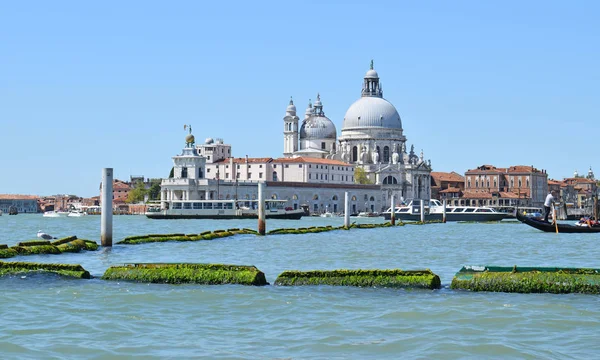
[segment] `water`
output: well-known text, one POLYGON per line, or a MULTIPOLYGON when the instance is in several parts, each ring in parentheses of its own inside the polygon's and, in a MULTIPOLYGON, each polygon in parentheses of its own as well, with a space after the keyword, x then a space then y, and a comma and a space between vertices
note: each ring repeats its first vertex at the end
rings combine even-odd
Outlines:
MULTIPOLYGON (((2 317, 0 331, 0 349, 3 359, 76 358, 131 358, 289 359, 480 358, 594 358, 600 350, 597 334, 600 324, 600 297, 589 295, 478 293, 453 291, 448 288, 454 274, 464 265, 598 267, 600 234, 557 234, 543 233, 518 223, 482 224, 449 223, 376 229, 358 229, 306 235, 282 235, 263 237, 245 235, 210 241, 114 246, 112 250, 71 254, 18 257, 6 260, 81 264, 95 276, 101 276, 110 265, 133 262, 198 262, 254 265, 264 272, 270 284, 284 270, 401 268, 416 269, 429 268, 442 278, 443 289, 436 291, 330 287, 266 287, 139 284, 98 280, 74 280, 45 275, 7 277, 0 280, 2 317)), ((79 218, 44 218, 40 215, 0 216, 0 244, 33 239, 39 229, 58 237, 73 235, 99 242, 100 217, 94 216, 79 218)), ((115 216, 114 221, 115 242, 126 236, 156 233, 191 233, 236 227, 256 228, 256 220, 150 220, 140 216, 115 216)), ((299 221, 267 220, 267 228, 342 225, 343 218, 305 218, 299 221)), ((358 219, 359 222, 380 222, 380 219, 358 219)))

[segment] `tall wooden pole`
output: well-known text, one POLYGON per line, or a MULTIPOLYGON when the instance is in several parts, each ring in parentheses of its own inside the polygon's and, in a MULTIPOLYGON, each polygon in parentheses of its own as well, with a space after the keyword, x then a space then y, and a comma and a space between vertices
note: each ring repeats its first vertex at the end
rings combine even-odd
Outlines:
POLYGON ((261 235, 265 235, 266 226, 265 215, 265 210, 264 187, 264 183, 260 182, 262 183, 258 183, 258 233, 261 235))
POLYGON ((113 213, 112 209, 113 199, 113 168, 103 168, 102 175, 101 211, 101 246, 110 247, 112 246, 113 230, 113 213))
POLYGON ((391 210, 390 219, 391 225, 395 225, 395 197, 392 193, 391 198, 391 210))
POLYGON ((443 211, 442 216, 443 214, 442 222, 445 223, 446 223, 447 217, 446 213, 447 211, 447 199, 444 199, 443 202, 443 211))
POLYGON ((349 228, 350 224, 349 202, 349 194, 346 190, 345 194, 344 207, 344 226, 347 230, 349 228))

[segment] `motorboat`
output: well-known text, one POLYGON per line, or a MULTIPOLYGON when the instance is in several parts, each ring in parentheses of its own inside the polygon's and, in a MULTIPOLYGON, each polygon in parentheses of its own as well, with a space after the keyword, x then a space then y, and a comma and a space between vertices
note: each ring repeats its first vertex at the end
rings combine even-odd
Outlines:
MULTIPOLYGON (((145 214, 148 218, 155 219, 225 219, 258 218, 258 200, 171 200, 169 201, 163 201, 159 204, 153 206, 149 206, 145 214)), ((265 201, 265 218, 288 219, 292 219, 296 220, 306 215, 304 209, 295 209, 285 206, 286 200, 278 200, 270 199, 265 201)))
POLYGON ((61 217, 61 216, 57 211, 53 211, 53 210, 51 211, 45 211, 42 216, 44 217, 55 218, 61 217))
MULTIPOLYGON (((423 205, 424 220, 428 221, 443 220, 443 212, 444 207, 441 201, 435 199, 427 200, 414 199, 407 204, 395 207, 394 215, 396 220, 407 221, 421 221, 421 205, 423 205)), ((509 216, 508 214, 500 212, 490 207, 464 206, 446 206, 446 221, 474 221, 478 222, 493 221, 499 221, 509 216)), ((391 220, 391 207, 382 214, 386 220, 391 220)))
POLYGON ((67 216, 70 217, 80 217, 87 216, 87 213, 81 210, 73 210, 69 212, 67 216))

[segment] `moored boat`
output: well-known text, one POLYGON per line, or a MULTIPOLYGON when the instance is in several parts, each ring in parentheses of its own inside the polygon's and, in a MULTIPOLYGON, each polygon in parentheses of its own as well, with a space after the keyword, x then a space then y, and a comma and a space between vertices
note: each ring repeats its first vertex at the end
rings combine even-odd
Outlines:
MULTIPOLYGON (((400 206, 396 206, 394 214, 396 220, 407 221, 421 221, 421 201, 424 201, 423 207, 425 220, 430 221, 443 220, 443 204, 438 200, 432 199, 428 201, 416 199, 411 201, 406 205, 400 206)), ((474 221, 478 222, 493 221, 499 221, 509 216, 508 214, 496 211, 495 209, 487 207, 465 206, 446 206, 446 221, 474 221)), ((391 208, 390 208, 382 214, 386 220, 391 220, 391 208)))
MULTIPOLYGON (((258 200, 174 200, 162 203, 167 206, 163 209, 158 206, 150 206, 145 214, 148 218, 155 219, 225 219, 258 218, 258 200)), ((304 209, 295 209, 285 206, 285 200, 265 200, 265 218, 288 219, 298 220, 305 215, 304 209)))
POLYGON ((600 233, 600 226, 591 224, 587 226, 564 224, 560 223, 556 224, 523 215, 522 213, 517 210, 516 216, 519 221, 530 226, 542 231, 547 232, 570 233, 600 233))

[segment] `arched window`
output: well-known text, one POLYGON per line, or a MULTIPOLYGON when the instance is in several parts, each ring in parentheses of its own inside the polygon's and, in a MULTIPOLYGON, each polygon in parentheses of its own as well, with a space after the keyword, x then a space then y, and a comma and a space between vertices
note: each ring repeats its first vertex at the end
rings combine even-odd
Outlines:
POLYGON ((374 197, 372 195, 369 200, 370 201, 375 201, 374 197))
POLYGON ((356 201, 357 200, 356 196, 352 196, 351 199, 352 201, 356 201))
POLYGON ((276 194, 274 194, 270 197, 272 198, 270 199, 277 200, 277 198, 278 198, 276 194))
POLYGON ((520 188, 522 186, 522 182, 520 178, 518 180, 518 187, 520 188))
POLYGON ((398 182, 396 178, 390 175, 389 175, 383 179, 383 184, 397 184, 398 182))
POLYGON ((383 179, 383 183, 386 184, 396 184, 398 183, 398 179, 397 181, 396 178, 391 175, 389 175, 384 178, 386 179, 383 179))
POLYGON ((318 200, 319 198, 320 197, 316 194, 313 196, 313 200, 318 200))
POLYGON ((352 162, 357 162, 358 160, 358 150, 356 146, 355 145, 352 149, 352 162))
POLYGON ((332 198, 333 201, 337 201, 338 200, 338 196, 336 195, 335 194, 332 198))
POLYGON ((383 150, 383 162, 385 162, 385 163, 389 162, 390 156, 389 151, 389 147, 387 146, 385 146, 383 150))
POLYGON ((247 195, 246 193, 245 198, 246 199, 248 200, 250 198, 248 193, 247 195))
POLYGON ((275 170, 272 175, 273 175, 273 181, 278 181, 277 174, 277 173, 275 170))
POLYGON ((368 196, 366 193, 364 196, 364 201, 367 201, 368 200, 368 196))
POLYGON ((294 194, 292 197, 293 200, 298 200, 298 195, 294 194))

